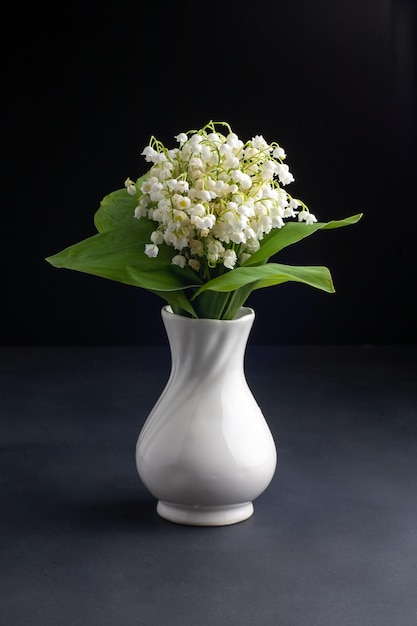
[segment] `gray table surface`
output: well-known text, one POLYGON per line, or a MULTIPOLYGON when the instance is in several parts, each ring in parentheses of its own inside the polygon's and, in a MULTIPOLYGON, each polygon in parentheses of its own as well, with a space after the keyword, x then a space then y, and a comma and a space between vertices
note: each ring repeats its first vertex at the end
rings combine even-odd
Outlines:
POLYGON ((417 346, 248 346, 245 371, 251 388, 266 417, 278 447, 278 468, 271 485, 255 502, 255 514, 249 520, 229 527, 204 528, 176 525, 157 517, 154 499, 140 483, 133 460, 137 435, 166 381, 170 365, 168 347, 0 347, 0 563, 0 626, 316 626, 417 626, 417 346))

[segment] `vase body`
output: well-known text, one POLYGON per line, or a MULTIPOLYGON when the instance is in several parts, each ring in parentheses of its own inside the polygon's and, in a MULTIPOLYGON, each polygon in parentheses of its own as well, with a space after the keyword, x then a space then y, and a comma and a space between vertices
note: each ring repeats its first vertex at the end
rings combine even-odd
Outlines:
POLYGON ((248 518, 253 514, 253 500, 265 490, 274 475, 277 459, 275 442, 263 415, 246 381, 244 370, 245 350, 254 319, 254 311, 243 306, 234 320, 194 319, 175 315, 167 305, 161 312, 171 351, 171 373, 165 388, 148 417, 139 435, 136 447, 136 462, 139 475, 145 486, 158 500, 157 511, 162 517, 176 523, 215 526, 236 523, 248 518))

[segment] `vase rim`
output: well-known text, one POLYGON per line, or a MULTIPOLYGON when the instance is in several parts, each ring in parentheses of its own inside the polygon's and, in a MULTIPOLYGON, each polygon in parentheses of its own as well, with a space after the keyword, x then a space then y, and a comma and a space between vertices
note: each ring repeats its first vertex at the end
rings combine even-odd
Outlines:
POLYGON ((232 324, 239 323, 240 321, 255 317, 255 312, 253 308, 245 306, 241 307, 234 318, 230 320, 217 319, 211 318, 195 318, 179 315, 174 313, 170 305, 166 305, 162 307, 162 316, 167 317, 180 319, 187 320, 187 322, 195 323, 208 322, 217 323, 232 324))

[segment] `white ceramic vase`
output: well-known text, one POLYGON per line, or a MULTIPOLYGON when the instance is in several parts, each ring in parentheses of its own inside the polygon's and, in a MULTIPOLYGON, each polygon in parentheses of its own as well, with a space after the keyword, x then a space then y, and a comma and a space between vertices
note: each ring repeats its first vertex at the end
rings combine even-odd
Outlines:
POLYGON ((234 320, 193 319, 174 314, 169 306, 162 308, 162 317, 168 337, 171 353, 171 374, 163 392, 148 417, 139 435, 136 448, 136 463, 140 478, 149 491, 158 499, 157 510, 160 516, 173 522, 190 525, 213 526, 233 524, 247 519, 253 512, 253 502, 268 486, 274 474, 277 461, 276 447, 270 430, 245 378, 244 361, 247 342, 255 317, 252 309, 243 306, 234 320))

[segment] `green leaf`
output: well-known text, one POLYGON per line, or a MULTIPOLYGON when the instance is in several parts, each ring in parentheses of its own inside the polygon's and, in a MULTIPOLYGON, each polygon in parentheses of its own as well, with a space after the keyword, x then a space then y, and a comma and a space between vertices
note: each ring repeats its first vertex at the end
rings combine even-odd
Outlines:
POLYGON ((64 268, 91 274, 119 282, 156 291, 167 291, 180 290, 192 286, 198 286, 202 282, 189 267, 181 268, 172 265, 171 261, 176 252, 173 248, 166 246, 160 248, 160 252, 156 258, 150 258, 144 254, 144 245, 150 241, 149 237, 155 225, 150 221, 141 219, 134 222, 133 227, 106 230, 67 248, 55 255, 51 256, 46 259, 50 264, 58 268, 64 268))
POLYGON ((360 213, 341 220, 333 220, 324 224, 322 228, 325 229, 332 229, 354 224, 358 222, 362 217, 364 213, 360 213))
POLYGON ((325 223, 317 222, 313 224, 309 225, 303 222, 287 222, 281 229, 274 229, 267 235, 263 239, 260 243, 261 245, 260 249, 251 256, 243 265, 243 267, 251 266, 264 262, 281 250, 288 246, 293 244, 321 229, 333 229, 353 224, 361 220, 362 214, 358 214, 341 220, 335 220, 325 223))
MULTIPOLYGON (((128 193, 125 187, 111 193, 104 197, 100 204, 100 206, 94 216, 94 221, 96 229, 100 232, 114 228, 118 228, 122 226, 126 226, 138 220, 134 217, 134 211, 138 203, 138 195, 133 196, 128 193)), ((147 177, 147 173, 136 181, 137 188, 139 189, 141 185, 147 177)), ((139 191, 139 196, 142 195, 139 191)))
POLYGON ((252 285, 251 291, 257 289, 284 283, 290 281, 300 282, 325 291, 331 293, 335 292, 330 272, 328 268, 320 266, 290 266, 273 263, 269 263, 264 265, 253 267, 240 267, 209 281, 201 286, 194 294, 190 300, 193 300, 206 290, 210 290, 218 292, 230 292, 247 285, 252 285))
POLYGON ((208 290, 200 292, 198 296, 193 300, 194 308, 199 318, 219 319, 228 320, 233 319, 239 309, 243 306, 253 289, 253 284, 247 284, 242 287, 229 292, 217 292, 208 290))
POLYGON ((253 284, 249 283, 229 293, 226 305, 222 315, 222 319, 233 319, 240 308, 244 305, 250 294, 253 290, 253 284))
POLYGON ((185 294, 183 290, 171 291, 162 291, 148 290, 150 291, 164 300, 170 305, 174 313, 182 315, 186 312, 192 317, 197 318, 197 314, 193 306, 185 294))
POLYGON ((87 265, 97 262, 101 257, 115 254, 127 254, 128 258, 135 259, 143 256, 147 258, 143 253, 143 246, 150 241, 150 236, 154 227, 151 221, 143 220, 135 220, 131 228, 119 228, 103 232, 95 235, 68 247, 54 255, 47 257, 47 261, 56 267, 81 270, 83 265, 87 265))
POLYGON ((191 283, 187 281, 188 272, 174 266, 170 266, 165 268, 145 270, 137 266, 126 266, 124 275, 127 280, 123 281, 118 278, 114 279, 152 291, 171 291, 182 290, 188 287, 198 287, 198 282, 191 283))
POLYGON ((193 301, 194 308, 199 318, 214 319, 224 319, 224 312, 230 293, 225 293, 209 291, 203 291, 198 298, 193 301))

